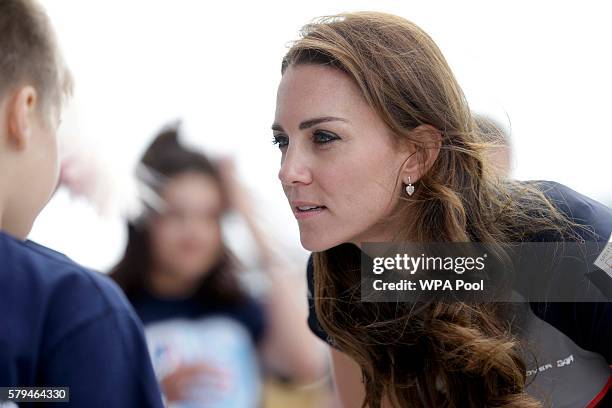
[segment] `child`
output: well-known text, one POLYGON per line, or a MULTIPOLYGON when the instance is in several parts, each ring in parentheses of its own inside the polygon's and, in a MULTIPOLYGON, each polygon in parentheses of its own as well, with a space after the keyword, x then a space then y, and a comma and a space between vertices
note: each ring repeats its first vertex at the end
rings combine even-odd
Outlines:
POLYGON ((56 135, 63 99, 70 94, 71 86, 70 78, 55 44, 53 31, 46 15, 32 0, 0 0, 0 314, 0 387, 69 387, 69 405, 80 407, 161 407, 162 403, 139 321, 123 295, 107 277, 89 271, 60 254, 26 240, 35 218, 52 194, 57 184, 59 173, 56 135))
POLYGON ((128 241, 124 256, 110 275, 124 291, 143 323, 154 368, 159 378, 164 395, 174 408, 198 406, 232 408, 261 406, 264 372, 297 383, 310 383, 320 378, 324 369, 324 357, 305 323, 306 314, 295 301, 296 285, 271 248, 255 218, 252 199, 235 177, 231 160, 215 162, 204 153, 181 144, 178 127, 171 126, 162 130, 145 152, 137 168, 137 173, 143 205, 142 214, 128 223, 128 241), (222 219, 233 212, 244 220, 255 242, 261 281, 266 283, 265 294, 248 291, 243 278, 246 268, 233 256, 223 233, 222 219))

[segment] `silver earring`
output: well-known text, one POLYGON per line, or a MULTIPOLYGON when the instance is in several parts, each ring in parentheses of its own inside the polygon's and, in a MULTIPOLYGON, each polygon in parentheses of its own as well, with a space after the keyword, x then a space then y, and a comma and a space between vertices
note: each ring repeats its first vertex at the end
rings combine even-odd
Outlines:
POLYGON ((411 183, 411 179, 409 175, 408 178, 408 183, 405 188, 406 193, 410 196, 414 193, 415 188, 414 187, 411 183))

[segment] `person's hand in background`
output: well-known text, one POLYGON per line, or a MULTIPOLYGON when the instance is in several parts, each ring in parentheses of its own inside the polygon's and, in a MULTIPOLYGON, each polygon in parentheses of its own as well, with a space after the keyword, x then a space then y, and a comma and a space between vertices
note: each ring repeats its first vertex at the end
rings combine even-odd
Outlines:
POLYGON ((234 211, 242 218, 249 230, 257 246, 258 250, 259 263, 265 266, 264 271, 271 265, 284 267, 287 265, 279 265, 278 255, 274 254, 271 248, 272 240, 263 230, 260 224, 261 217, 257 212, 254 203, 255 198, 250 190, 244 184, 239 181, 234 158, 230 156, 221 156, 216 163, 222 183, 223 190, 230 211, 234 211))
POLYGON ((62 115, 61 125, 58 129, 58 136, 60 163, 60 173, 56 191, 63 187, 67 189, 72 198, 83 198, 88 202, 102 215, 109 215, 112 211, 117 210, 115 201, 120 197, 116 187, 113 183, 117 180, 112 176, 111 166, 117 166, 118 163, 111 163, 104 154, 103 150, 87 137, 87 132, 82 130, 79 124, 77 111, 74 102, 66 107, 62 115))
POLYGON ((113 198, 112 177, 97 157, 87 152, 76 152, 62 159, 60 166, 60 175, 57 188, 65 187, 73 198, 83 198, 89 202, 101 214, 108 214, 112 209, 113 198))
POLYGON ((164 377, 160 382, 163 394, 168 402, 176 402, 195 399, 200 403, 213 403, 224 398, 224 395, 231 391, 230 382, 230 374, 226 371, 215 366, 204 363, 198 363, 194 364, 185 364, 181 365, 169 374, 164 377))
POLYGON ((238 181, 236 167, 234 158, 230 156, 223 156, 217 160, 216 164, 218 169, 222 184, 230 209, 234 210, 244 215, 244 211, 249 212, 248 196, 249 195, 244 186, 238 181))

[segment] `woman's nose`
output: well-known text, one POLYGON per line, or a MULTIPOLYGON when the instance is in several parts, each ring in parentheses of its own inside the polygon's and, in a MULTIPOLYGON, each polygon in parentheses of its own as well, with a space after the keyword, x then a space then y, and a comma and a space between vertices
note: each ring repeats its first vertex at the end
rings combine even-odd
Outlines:
POLYGON ((304 154, 299 151, 299 150, 288 147, 284 157, 281 162, 281 167, 278 174, 279 179, 284 186, 292 186, 296 184, 309 184, 312 180, 312 175, 308 161, 304 154))

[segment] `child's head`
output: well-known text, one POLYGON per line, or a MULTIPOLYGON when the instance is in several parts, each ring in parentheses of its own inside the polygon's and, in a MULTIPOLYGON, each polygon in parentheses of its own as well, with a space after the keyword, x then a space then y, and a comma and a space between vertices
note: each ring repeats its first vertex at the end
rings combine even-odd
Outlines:
POLYGON ((124 256, 111 274, 129 297, 137 296, 144 289, 159 292, 159 286, 165 286, 163 295, 184 296, 188 293, 205 302, 218 303, 233 303, 241 300, 243 296, 234 270, 238 265, 230 250, 224 243, 221 228, 221 217, 229 208, 229 198, 224 179, 217 164, 201 152, 183 145, 180 141, 178 128, 172 126, 162 130, 145 152, 138 166, 137 174, 144 213, 129 225, 127 246, 124 256), (152 284, 156 280, 158 285, 152 284))
POLYGON ((28 234, 35 218, 51 196, 57 183, 59 172, 56 135, 56 130, 59 124, 63 99, 71 93, 71 79, 56 44, 54 32, 47 16, 37 3, 31 0, 0 0, 0 229, 22 238, 28 234))
POLYGON ((227 207, 225 190, 217 166, 204 154, 184 146, 180 143, 178 129, 171 127, 161 131, 154 141, 147 149, 138 168, 142 189, 141 194, 146 210, 142 219, 141 229, 148 232, 148 241, 153 269, 169 272, 180 279, 198 281, 222 259, 224 251, 221 230, 221 218, 227 207))

